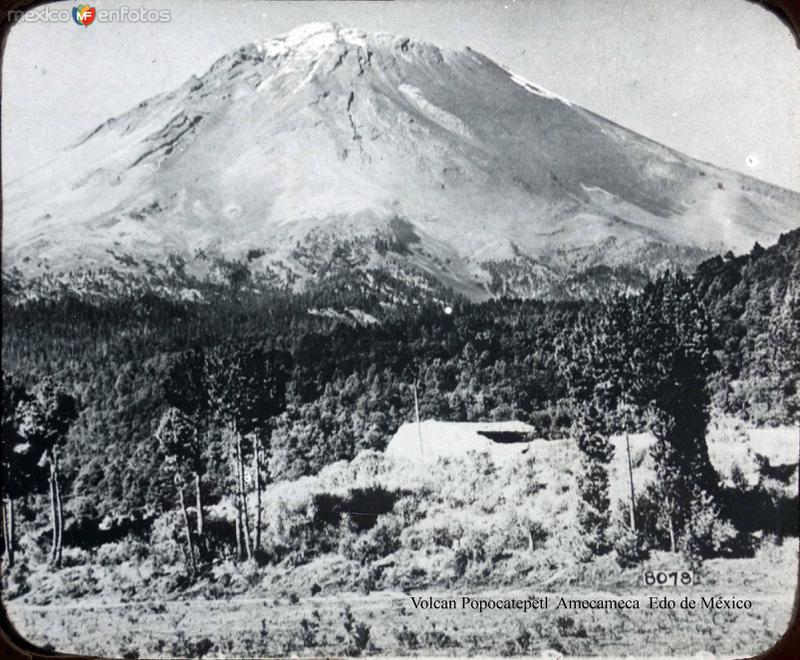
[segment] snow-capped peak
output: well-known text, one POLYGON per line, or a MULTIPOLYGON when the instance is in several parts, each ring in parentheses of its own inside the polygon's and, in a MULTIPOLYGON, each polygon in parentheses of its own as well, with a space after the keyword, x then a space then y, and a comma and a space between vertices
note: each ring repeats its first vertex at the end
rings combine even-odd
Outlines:
MULTIPOLYGON (((157 262, 174 253, 194 264, 194 254, 239 259, 255 251, 265 251, 264 264, 295 264, 297 277, 306 277, 304 257, 296 248, 322 232, 371 241, 377 231, 386 254, 374 257, 393 269, 400 258, 467 296, 489 295, 483 284, 499 273, 480 264, 513 260, 506 247, 511 239, 526 258, 569 266, 597 258, 597 264, 642 266, 642 245, 674 246, 682 267, 709 250, 748 250, 755 239, 766 245, 797 224, 799 196, 685 157, 578 107, 473 51, 444 49, 403 36, 357 30, 330 23, 312 23, 265 41, 247 44, 218 59, 207 72, 102 124, 50 167, 41 168, 4 189, 3 259, 8 266, 35 272, 44 261, 55 270, 114 265, 122 254, 157 262)), ((661 262, 665 248, 648 251, 661 262)))
POLYGON ((336 23, 326 23, 320 22, 302 25, 288 32, 263 42, 260 47, 268 57, 275 57, 289 54, 290 52, 299 55, 313 55, 338 43, 343 43, 360 47, 366 47, 366 32, 356 29, 344 27, 336 23))

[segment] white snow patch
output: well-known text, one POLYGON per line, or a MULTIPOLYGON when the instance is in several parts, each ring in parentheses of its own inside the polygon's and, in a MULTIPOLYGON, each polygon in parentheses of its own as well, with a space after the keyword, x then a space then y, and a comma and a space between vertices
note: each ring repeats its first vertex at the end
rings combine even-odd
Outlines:
POLYGON ((529 92, 545 98, 559 101, 572 108, 572 103, 568 100, 546 89, 531 82, 519 75, 504 67, 501 67, 508 72, 512 81, 525 89, 529 92))
POLYGON ((200 291, 196 289, 192 288, 184 288, 179 291, 178 296, 181 300, 193 302, 199 302, 204 300, 204 297, 200 291))
POLYGON ((309 308, 308 313, 313 316, 325 317, 347 322, 349 320, 347 316, 331 308, 317 309, 319 308, 309 308))
POLYGON ((472 134, 463 122, 459 118, 430 102, 425 98, 420 90, 413 86, 405 84, 401 84, 398 88, 400 92, 415 104, 420 110, 445 128, 466 138, 472 138, 472 134))
POLYGON ((614 193, 611 193, 600 187, 592 186, 587 186, 581 183, 581 188, 585 191, 589 193, 599 193, 605 196, 610 197, 615 197, 614 193))
POLYGON ((351 315, 354 319, 362 325, 372 325, 380 323, 378 319, 372 315, 357 308, 347 308, 347 310, 351 315))
POLYGON ((289 32, 269 40, 259 45, 259 52, 263 52, 267 58, 275 58, 291 54, 312 56, 333 45, 342 42, 359 47, 366 47, 366 32, 351 28, 344 28, 334 23, 318 23, 303 25, 289 32))

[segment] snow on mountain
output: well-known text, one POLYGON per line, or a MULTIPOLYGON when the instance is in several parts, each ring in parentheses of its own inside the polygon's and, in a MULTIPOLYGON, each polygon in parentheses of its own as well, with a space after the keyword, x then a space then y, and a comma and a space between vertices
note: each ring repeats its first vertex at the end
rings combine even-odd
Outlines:
POLYGON ((6 269, 64 271, 120 264, 119 254, 135 263, 178 255, 192 268, 204 268, 197 256, 251 259, 252 269, 281 266, 299 286, 314 273, 296 257, 308 240, 368 238, 376 243, 367 268, 395 267, 433 278, 475 299, 495 294, 546 295, 569 278, 603 266, 625 272, 650 272, 669 264, 691 267, 710 252, 746 251, 756 240, 766 245, 800 223, 800 195, 684 156, 589 112, 507 70, 473 50, 451 51, 386 33, 369 33, 332 24, 310 24, 269 40, 245 46, 219 59, 207 72, 102 124, 45 166, 9 184, 4 191, 3 257, 6 269))

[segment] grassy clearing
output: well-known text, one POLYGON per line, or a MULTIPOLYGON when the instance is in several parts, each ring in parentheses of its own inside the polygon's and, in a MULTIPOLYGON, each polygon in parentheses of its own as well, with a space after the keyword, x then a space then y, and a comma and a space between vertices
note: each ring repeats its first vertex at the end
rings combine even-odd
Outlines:
MULTIPOLYGON (((196 582, 187 582, 179 544, 170 546, 167 519, 154 533, 153 552, 143 556, 141 543, 130 540, 105 546, 91 555, 70 548, 64 569, 54 572, 37 562, 17 567, 3 579, 9 615, 25 638, 60 651, 131 657, 292 655, 526 655, 548 649, 576 655, 683 654, 753 655, 767 649, 785 630, 790 617, 798 558, 796 515, 793 528, 770 533, 754 529, 754 556, 710 559, 695 569, 696 585, 688 588, 648 588, 641 582, 644 570, 690 568, 682 556, 656 551, 638 567, 622 569, 611 554, 583 564, 575 561, 574 469, 578 453, 570 441, 535 442, 523 460, 496 465, 486 456, 474 455, 425 467, 367 452, 351 462, 328 466, 317 476, 272 485, 264 498, 270 539, 280 560, 262 565, 218 561, 196 582), (409 596, 539 597, 549 595, 548 611, 416 610, 409 596), (664 594, 678 599, 686 594, 752 599, 752 610, 649 610, 648 596, 664 594), (390 499, 390 509, 359 530, 351 520, 320 517, 320 502, 364 506, 353 493, 390 499), (566 610, 554 608, 559 596, 640 598, 641 610, 566 610)), ((724 487, 744 502, 758 483, 775 501, 797 505, 796 429, 781 429, 750 435, 732 426, 719 425, 709 437, 709 451, 724 487)), ((641 488, 653 475, 648 436, 632 436, 635 487, 641 488)), ((628 490, 624 440, 617 437, 611 484, 615 506, 623 507, 628 490)), ((758 519, 770 512, 744 510, 743 515, 758 519)), ((225 502, 208 516, 224 515, 225 502)))
MULTIPOLYGON (((645 588, 637 584, 639 570, 617 571, 614 586, 598 591, 575 585, 545 591, 530 583, 524 588, 482 590, 422 590, 419 595, 451 596, 464 594, 497 598, 548 597, 551 609, 525 613, 519 611, 415 610, 409 594, 394 592, 310 594, 279 589, 275 597, 253 597, 211 601, 193 599, 142 603, 105 604, 97 600, 67 604, 15 608, 14 620, 23 635, 62 651, 133 657, 244 655, 353 655, 372 653, 391 655, 535 655, 548 648, 568 654, 638 655, 693 654, 703 650, 719 655, 753 655, 768 648, 787 628, 793 595, 775 584, 777 571, 790 575, 797 562, 797 548, 789 544, 749 560, 713 560, 704 566, 703 583, 689 590, 645 588), (658 611, 646 608, 649 595, 715 595, 719 593, 752 598, 753 608, 747 611, 676 610, 658 611), (642 610, 555 610, 557 598, 609 597, 640 598, 642 610), (349 610, 351 619, 366 632, 357 638, 345 628, 349 610)), ((589 565, 582 575, 569 577, 577 582, 612 573, 612 567, 589 565)), ((674 565, 674 558, 662 554, 650 562, 654 567, 674 565)))

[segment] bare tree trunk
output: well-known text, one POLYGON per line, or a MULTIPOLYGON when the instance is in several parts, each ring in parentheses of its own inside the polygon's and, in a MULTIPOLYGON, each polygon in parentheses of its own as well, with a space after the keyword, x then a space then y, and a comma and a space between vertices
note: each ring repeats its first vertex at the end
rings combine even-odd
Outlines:
POLYGON ((241 560, 243 557, 243 549, 241 529, 242 525, 241 518, 241 506, 237 486, 237 493, 235 497, 236 508, 235 531, 236 545, 237 559, 241 560))
POLYGON ((256 495, 255 530, 255 549, 258 550, 261 546, 261 528, 262 522, 261 499, 261 485, 259 459, 259 443, 257 438, 254 438, 254 453, 253 458, 254 480, 254 484, 256 495))
POLYGON ((8 499, 8 524, 9 528, 8 545, 10 551, 9 560, 9 566, 13 564, 15 556, 16 546, 16 526, 15 517, 14 500, 10 496, 8 499))
POLYGON ((190 567, 192 575, 196 574, 197 570, 195 559, 194 549, 191 534, 191 528, 187 510, 186 508, 182 485, 178 485, 179 500, 184 521, 186 537, 188 548, 188 554, 190 561, 190 567))
POLYGON ((57 551, 58 529, 57 518, 58 516, 57 511, 55 487, 56 482, 55 475, 55 466, 52 453, 51 453, 49 458, 50 466, 49 485, 49 489, 51 509, 52 533, 51 552, 51 560, 55 561, 57 551))
POLYGON ((4 495, 3 500, 3 520, 4 542, 7 568, 13 566, 14 562, 14 546, 15 542, 14 525, 14 518, 13 501, 10 496, 4 495))
POLYGON ((204 518, 202 504, 201 485, 199 472, 195 471, 194 473, 197 519, 197 533, 199 538, 203 538, 204 518))
POLYGON ((241 496, 241 503, 242 531, 247 559, 252 559, 252 551, 248 507, 247 509, 246 492, 244 473, 244 463, 241 439, 241 434, 236 430, 236 442, 237 462, 239 481, 239 485, 241 496))
POLYGON ((241 560, 245 557, 243 553, 242 514, 243 509, 242 502, 242 486, 240 478, 238 433, 234 422, 231 427, 234 439, 234 464, 235 480, 234 501, 236 513, 235 524, 236 554, 237 560, 241 560))
POLYGON ((627 460, 629 476, 630 494, 630 526, 632 531, 636 532, 635 511, 635 505, 634 486, 632 470, 632 463, 630 445, 629 435, 626 431, 625 436, 626 440, 627 460))
POLYGON ((57 449, 54 448, 53 453, 55 467, 54 480, 56 503, 56 507, 58 526, 56 553, 55 562, 56 560, 56 566, 60 566, 62 559, 63 537, 64 526, 63 515, 63 509, 62 500, 60 495, 59 474, 59 459, 57 449))
POLYGON ((415 411, 415 416, 418 435, 419 441, 420 452, 420 456, 424 455, 423 454, 423 441, 421 425, 419 412, 419 408, 417 390, 417 385, 416 381, 412 384, 413 390, 414 401, 415 411))
POLYGON ((676 545, 672 512, 670 512, 668 517, 670 542, 671 552, 675 553, 676 549, 676 545))

